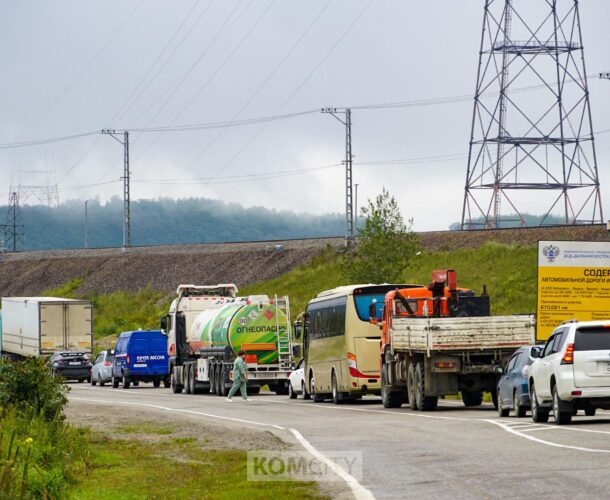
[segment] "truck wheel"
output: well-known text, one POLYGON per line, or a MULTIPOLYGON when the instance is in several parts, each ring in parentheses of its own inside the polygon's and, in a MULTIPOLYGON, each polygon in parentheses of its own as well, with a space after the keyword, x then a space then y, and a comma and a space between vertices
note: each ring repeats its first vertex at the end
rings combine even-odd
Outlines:
POLYGON ((191 366, 192 365, 188 364, 183 367, 184 383, 184 390, 185 394, 192 394, 191 375, 191 366))
POLYGON ((171 386, 171 381, 169 377, 167 375, 165 378, 164 376, 163 383, 165 388, 170 388, 171 386))
POLYGON ((530 400, 532 415, 532 420, 537 423, 542 423, 547 422, 549 417, 549 413, 548 409, 540 407, 537 398, 533 382, 530 386, 530 400))
POLYGON ((463 390, 462 393, 462 398, 463 402, 466 407, 480 406, 482 402, 483 398, 483 394, 479 391, 475 391, 463 390))
POLYGON ((134 382, 133 380, 133 385, 134 387, 138 387, 139 385, 139 380, 135 380, 134 382))
POLYGON ((422 411, 433 411, 437 409, 438 401, 438 396, 425 396, 425 378, 424 366, 422 362, 418 362, 415 368, 415 375, 414 379, 415 385, 415 398, 417 402, 417 407, 422 411))
POLYGON ((184 386, 178 383, 176 375, 176 367, 172 367, 171 378, 171 384, 172 392, 176 394, 178 394, 182 393, 184 386))
POLYGON ((408 366, 407 375, 407 392, 410 408, 413 410, 418 410, 417 401, 415 397, 415 369, 413 363, 414 362, 410 362, 408 366))
POLYGON ((130 379, 123 374, 122 379, 122 388, 125 389, 129 389, 130 385, 130 379))
POLYGON ((596 412, 596 408, 594 407, 586 407, 585 410, 585 415, 588 416, 595 416, 596 412))
POLYGON ((161 381, 159 379, 155 379, 153 382, 154 389, 155 388, 159 388, 161 384, 161 381))
POLYGON ((275 389, 275 393, 278 395, 288 395, 289 391, 288 386, 287 388, 288 381, 285 382, 287 383, 279 382, 275 389))
POLYGON ((254 386, 248 388, 248 394, 259 394, 260 392, 260 386, 254 386))
POLYGON ((525 407, 519 405, 519 398, 516 390, 514 391, 513 400, 513 404, 514 416, 517 418, 522 418, 526 416, 526 408, 523 408, 525 407))
POLYGON ((554 423, 558 425, 563 425, 570 424, 572 419, 572 408, 566 411, 561 410, 562 405, 566 403, 559 398, 558 391, 555 384, 552 389, 553 403, 553 415, 554 423))
POLYGON ((112 387, 116 389, 117 388, 119 387, 119 381, 113 374, 112 379, 112 387))
POLYGON ((303 400, 309 400, 311 397, 309 393, 306 390, 304 381, 302 381, 301 384, 302 396, 303 400))
POLYGON ((388 377, 387 372, 387 364, 383 363, 381 371, 381 393, 383 406, 386 408, 398 408, 402 405, 403 395, 402 391, 391 391, 387 381, 388 377))

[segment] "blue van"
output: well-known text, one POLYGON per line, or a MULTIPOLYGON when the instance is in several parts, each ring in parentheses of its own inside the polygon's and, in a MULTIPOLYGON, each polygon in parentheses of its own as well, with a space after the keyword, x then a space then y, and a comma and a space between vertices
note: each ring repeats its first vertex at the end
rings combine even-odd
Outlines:
POLYGON ((159 387, 162 381, 166 388, 170 387, 167 342, 167 337, 161 330, 139 330, 121 333, 115 347, 115 357, 112 369, 112 386, 117 389, 122 382, 122 388, 129 389, 131 382, 135 387, 141 382, 152 382, 155 387, 159 387))

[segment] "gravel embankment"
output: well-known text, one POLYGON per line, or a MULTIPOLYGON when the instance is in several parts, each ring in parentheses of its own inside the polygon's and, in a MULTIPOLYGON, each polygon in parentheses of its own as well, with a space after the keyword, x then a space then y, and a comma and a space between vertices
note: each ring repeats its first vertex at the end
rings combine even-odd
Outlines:
MULTIPOLYGON (((279 276, 309 260, 327 246, 338 248, 343 245, 343 238, 323 238, 283 241, 212 244, 173 245, 150 247, 134 247, 124 251, 119 248, 39 251, 0 255, 0 296, 38 295, 44 290, 60 286, 75 278, 85 278, 77 293, 95 292, 108 293, 119 290, 134 291, 148 286, 171 294, 179 283, 235 283, 240 287, 279 276), (282 245, 282 251, 275 250, 276 245, 282 245)), ((595 225, 501 230, 424 232, 419 234, 423 247, 430 251, 449 251, 480 246, 491 240, 503 244, 532 245, 541 240, 610 241, 610 234, 605 225, 595 225)))

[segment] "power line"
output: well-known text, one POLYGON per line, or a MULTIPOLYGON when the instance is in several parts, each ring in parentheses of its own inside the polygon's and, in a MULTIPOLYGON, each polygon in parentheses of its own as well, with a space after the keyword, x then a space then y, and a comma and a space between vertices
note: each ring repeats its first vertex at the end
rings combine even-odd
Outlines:
POLYGON ((9 149, 16 148, 29 147, 49 144, 53 143, 62 142, 85 137, 94 135, 100 133, 100 130, 87 132, 57 137, 44 139, 26 141, 14 142, 10 143, 0 144, 0 149, 9 149))
POLYGON ((48 107, 32 122, 24 129, 20 135, 22 136, 30 130, 54 107, 60 102, 63 98, 86 73, 97 60, 110 44, 124 28, 135 13, 141 7, 145 0, 141 0, 125 19, 115 32, 110 37, 87 64, 66 87, 62 90, 48 107))
MULTIPOLYGON (((333 0, 328 0, 322 7, 305 29, 295 41, 284 55, 254 92, 233 116, 231 122, 235 120, 249 105, 259 94, 295 50, 328 8, 333 0)), ((217 141, 225 132, 228 127, 222 127, 222 129, 193 159, 189 164, 189 168, 195 164, 200 158, 206 154, 217 141)))

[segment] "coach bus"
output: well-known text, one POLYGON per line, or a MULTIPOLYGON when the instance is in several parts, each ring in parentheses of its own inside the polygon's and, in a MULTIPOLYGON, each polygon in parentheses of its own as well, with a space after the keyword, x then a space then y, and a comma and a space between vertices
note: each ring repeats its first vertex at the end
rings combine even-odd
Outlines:
POLYGON ((356 285, 344 286, 320 293, 317 297, 308 303, 301 326, 295 329, 298 337, 302 335, 303 351, 305 362, 305 386, 316 403, 330 398, 337 404, 346 401, 356 399, 366 394, 380 395, 380 327, 370 323, 370 304, 377 303, 377 319, 381 319, 382 307, 386 293, 397 288, 415 288, 423 285, 385 284, 381 285, 356 285))

